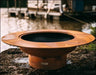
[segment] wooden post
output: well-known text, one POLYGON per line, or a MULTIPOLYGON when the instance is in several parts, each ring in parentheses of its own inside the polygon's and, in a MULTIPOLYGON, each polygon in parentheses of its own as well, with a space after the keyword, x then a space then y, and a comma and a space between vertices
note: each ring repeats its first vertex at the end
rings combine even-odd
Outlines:
POLYGON ((8 1, 10 0, 7 0, 7 8, 9 8, 9 2, 8 1))
POLYGON ((9 0, 7 0, 7 4, 8 12, 8 18, 10 16, 9 11, 9 0))
POLYGON ((18 12, 18 17, 22 18, 21 17, 21 0, 19 0, 19 6, 20 10, 18 12))
POLYGON ((40 0, 37 0, 37 11, 39 11, 38 5, 39 1, 40 0))
POLYGON ((19 0, 19 4, 20 10, 21 12, 21 0, 19 0))
POLYGON ((13 0, 15 1, 15 9, 16 17, 18 14, 17 10, 16 12, 17 4, 17 0, 13 0))
POLYGON ((15 9, 16 7, 16 0, 15 1, 15 9))
POLYGON ((38 11, 39 11, 39 7, 38 6, 39 0, 37 0, 37 9, 36 16, 38 11))
POLYGON ((9 12, 9 2, 8 1, 10 0, 7 0, 7 6, 9 12))

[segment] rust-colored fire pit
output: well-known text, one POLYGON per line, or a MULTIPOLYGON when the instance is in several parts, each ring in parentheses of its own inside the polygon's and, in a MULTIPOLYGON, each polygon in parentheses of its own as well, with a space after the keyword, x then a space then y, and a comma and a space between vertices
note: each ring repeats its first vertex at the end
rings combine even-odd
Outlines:
POLYGON ((66 66, 66 58, 68 53, 75 49, 75 47, 81 45, 86 44, 94 40, 95 39, 92 35, 85 33, 77 31, 67 30, 38 30, 36 31, 27 31, 12 33, 5 36, 3 36, 2 41, 8 44, 12 45, 19 46, 22 51, 29 54, 29 62, 30 66, 35 67, 33 68, 48 70, 53 70, 58 69, 64 66, 65 64, 66 66))

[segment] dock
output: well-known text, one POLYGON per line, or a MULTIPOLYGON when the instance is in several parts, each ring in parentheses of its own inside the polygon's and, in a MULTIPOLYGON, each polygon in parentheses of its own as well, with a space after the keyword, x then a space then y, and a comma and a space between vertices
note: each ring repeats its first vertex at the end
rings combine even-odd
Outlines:
MULTIPOLYGON (((64 15, 65 13, 75 15, 85 13, 85 14, 90 13, 94 14, 95 16, 96 14, 96 4, 94 4, 96 1, 91 1, 88 2, 88 5, 86 2, 88 1, 78 0, 67 0, 69 1, 65 0, 27 0, 26 3, 26 5, 27 3, 26 8, 22 8, 22 2, 23 1, 19 0, 19 2, 16 0, 14 0, 14 6, 10 8, 10 4, 8 3, 11 3, 7 1, 8 14, 9 16, 24 17, 30 17, 30 15, 32 15, 36 17, 39 15, 45 17, 43 18, 47 18, 47 16, 58 17, 62 16, 62 14, 64 15), (90 6, 90 2, 93 4, 91 5, 90 6)), ((68 14, 67 17, 69 17, 68 14)), ((70 18, 72 18, 71 16, 70 18)))
POLYGON ((16 16, 16 17, 23 14, 24 15, 26 15, 27 8, 9 8, 8 11, 8 16, 16 16))
MULTIPOLYGON (((38 15, 43 17, 46 16, 49 16, 58 17, 62 15, 60 12, 56 12, 52 11, 48 13, 46 12, 48 11, 37 11, 35 10, 27 11, 27 8, 9 8, 8 11, 8 16, 11 17, 9 16, 21 17, 21 16, 24 17, 30 17, 30 15, 34 15, 36 17, 38 15)), ((46 18, 48 17, 45 17, 46 18)))

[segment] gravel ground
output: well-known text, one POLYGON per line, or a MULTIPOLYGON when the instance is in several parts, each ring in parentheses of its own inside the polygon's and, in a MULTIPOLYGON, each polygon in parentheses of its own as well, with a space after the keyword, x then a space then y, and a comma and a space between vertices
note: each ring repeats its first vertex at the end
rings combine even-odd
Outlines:
POLYGON ((9 49, 0 53, 0 75, 78 75, 76 74, 81 75, 96 75, 96 50, 92 51, 85 50, 81 50, 77 48, 69 54, 68 53, 67 60, 70 60, 71 62, 71 64, 68 64, 64 67, 60 69, 56 70, 46 71, 48 70, 41 70, 35 69, 29 66, 28 63, 18 63, 14 62, 15 59, 20 58, 26 58, 28 57, 27 54, 24 53, 20 51, 21 50, 16 48, 13 48, 9 49))

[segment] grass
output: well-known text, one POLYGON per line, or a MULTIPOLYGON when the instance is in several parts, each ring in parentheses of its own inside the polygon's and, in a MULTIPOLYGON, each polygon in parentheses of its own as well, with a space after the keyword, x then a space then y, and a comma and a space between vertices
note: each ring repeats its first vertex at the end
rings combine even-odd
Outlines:
MULTIPOLYGON (((95 50, 96 52, 96 39, 95 41, 89 44, 85 45, 79 47, 79 49, 84 50, 95 50)), ((95 37, 96 37, 96 26, 92 26, 91 24, 91 27, 90 27, 92 31, 91 30, 91 34, 95 37)))
POLYGON ((96 27, 91 27, 91 31, 92 29, 91 34, 96 37, 96 27))
POLYGON ((79 47, 79 49, 84 50, 96 50, 96 43, 89 43, 91 44, 84 45, 79 47))

